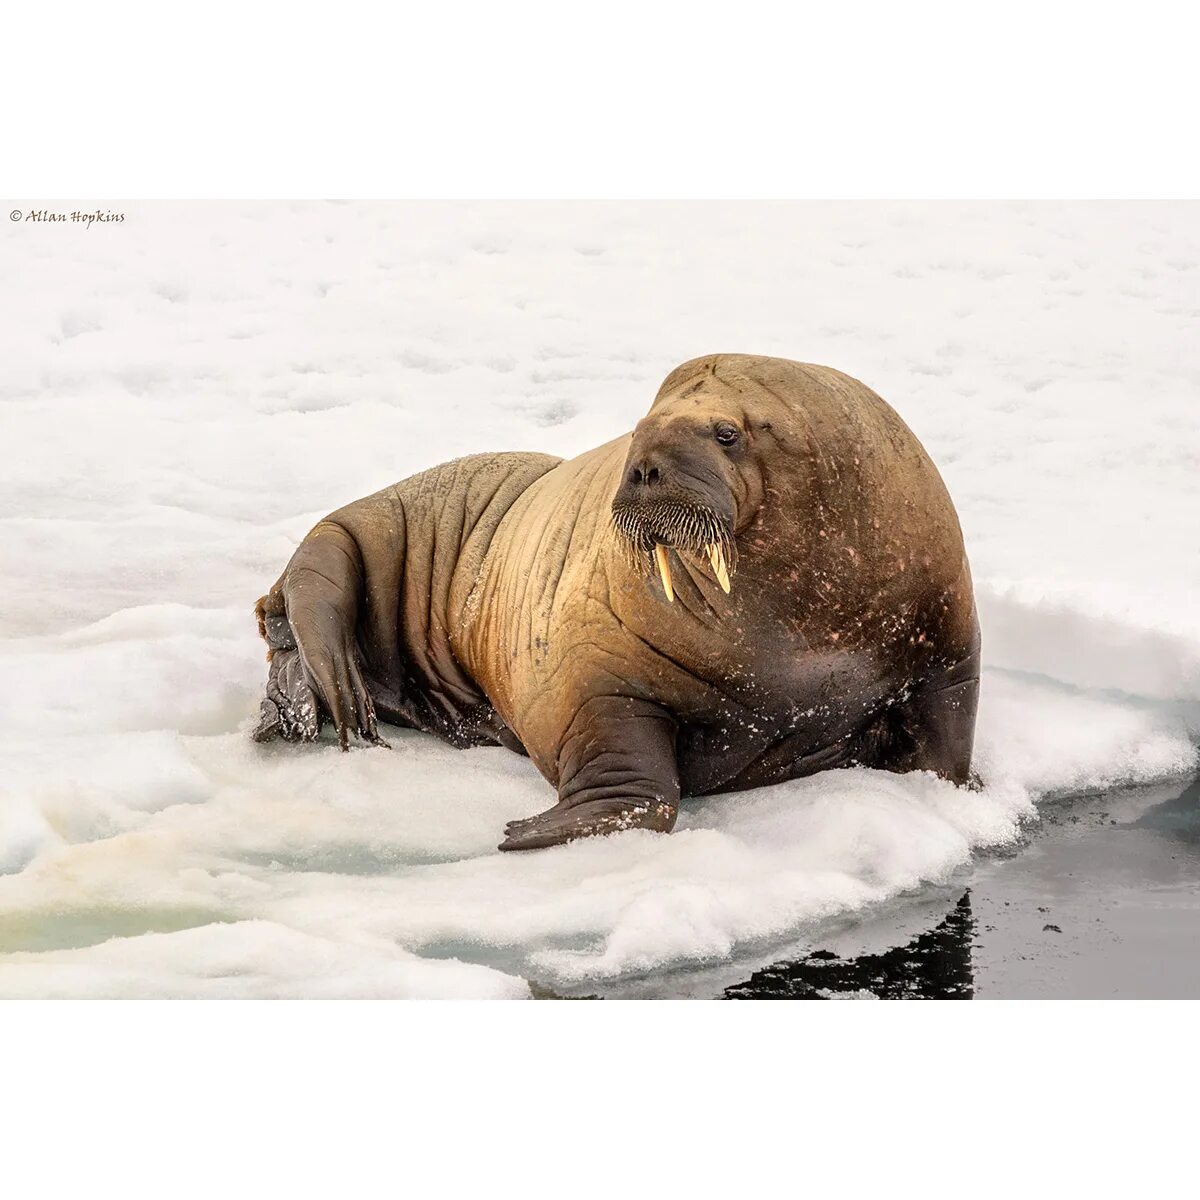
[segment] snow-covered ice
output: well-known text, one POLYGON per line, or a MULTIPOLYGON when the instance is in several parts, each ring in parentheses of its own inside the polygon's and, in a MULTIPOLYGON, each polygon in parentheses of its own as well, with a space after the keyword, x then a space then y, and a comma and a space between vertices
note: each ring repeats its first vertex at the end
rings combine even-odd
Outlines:
POLYGON ((127 203, 121 226, 7 224, 0 245, 2 627, 0 631, 0 996, 526 996, 530 981, 562 987, 722 959, 947 878, 1061 794, 1181 776, 1196 768, 1200 706, 1200 204, 174 204, 127 203), (717 349, 826 362, 864 380, 898 408, 938 462, 961 513, 979 598, 986 660, 977 755, 984 791, 959 791, 933 778, 847 770, 752 793, 688 803, 673 836, 635 832, 522 856, 495 852, 504 821, 548 807, 554 796, 527 761, 498 748, 458 752, 418 734, 391 730, 393 752, 254 744, 248 739, 266 666, 250 610, 311 524, 328 510, 436 462, 486 448, 576 453, 631 427, 675 363, 717 349))

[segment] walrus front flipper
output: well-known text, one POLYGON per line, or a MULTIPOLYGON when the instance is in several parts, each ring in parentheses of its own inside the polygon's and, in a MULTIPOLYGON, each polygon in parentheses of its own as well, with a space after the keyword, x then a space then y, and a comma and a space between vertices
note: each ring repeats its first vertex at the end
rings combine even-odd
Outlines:
POLYGON ((582 705, 563 743, 559 757, 559 803, 535 817, 509 822, 501 851, 545 848, 581 838, 640 828, 669 833, 676 822, 680 792, 675 746, 676 725, 671 715, 655 704, 626 697, 599 697, 582 705))
POLYGON ((359 548, 350 534, 334 521, 323 521, 317 525, 297 550, 279 582, 256 607, 260 628, 271 649, 271 670, 259 725, 253 736, 264 742, 279 734, 288 740, 312 740, 318 737, 325 713, 333 719, 341 748, 347 750, 349 730, 354 729, 362 739, 381 745, 374 706, 365 681, 355 630, 364 572, 359 548))

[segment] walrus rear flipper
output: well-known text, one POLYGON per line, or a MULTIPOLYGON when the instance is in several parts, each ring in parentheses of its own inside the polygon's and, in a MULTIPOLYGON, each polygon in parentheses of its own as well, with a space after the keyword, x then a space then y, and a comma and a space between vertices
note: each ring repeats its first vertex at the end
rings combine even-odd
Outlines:
POLYGON ((294 648, 275 653, 271 661, 271 669, 266 688, 266 695, 260 705, 260 722, 253 732, 254 741, 265 742, 281 736, 286 741, 315 740, 325 720, 319 702, 305 675, 298 651, 294 648))
POLYGON ((904 701, 895 705, 884 714, 885 730, 882 739, 875 738, 875 756, 863 756, 864 764, 898 772, 929 770, 960 786, 972 782, 971 764, 980 678, 980 655, 977 647, 969 656, 934 679, 914 688, 904 701))
POLYGON ((354 729, 362 739, 381 745, 374 706, 365 681, 355 629, 363 581, 361 554, 352 536, 336 522, 322 521, 297 550, 279 582, 255 605, 260 631, 270 649, 271 670, 254 739, 265 742, 278 735, 288 740, 314 740, 319 734, 326 713, 333 718, 342 750, 347 749, 349 730, 354 729))

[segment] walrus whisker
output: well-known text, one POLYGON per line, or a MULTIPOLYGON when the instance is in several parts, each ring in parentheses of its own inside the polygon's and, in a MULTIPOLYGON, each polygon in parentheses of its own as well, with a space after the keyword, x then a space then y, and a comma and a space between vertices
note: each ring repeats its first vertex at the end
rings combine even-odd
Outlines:
POLYGON ((647 504, 615 506, 612 515, 613 528, 621 535, 619 541, 623 555, 633 570, 644 577, 660 576, 669 599, 673 599, 674 591, 667 554, 667 547, 693 559, 698 567, 707 564, 715 581, 729 595, 736 562, 735 542, 725 521, 713 511, 703 506, 659 501, 647 504))

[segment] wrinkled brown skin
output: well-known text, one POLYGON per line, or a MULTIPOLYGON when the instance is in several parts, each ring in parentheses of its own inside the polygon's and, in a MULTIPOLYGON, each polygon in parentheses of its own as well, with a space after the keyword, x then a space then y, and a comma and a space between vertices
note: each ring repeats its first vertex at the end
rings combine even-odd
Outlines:
POLYGON ((377 718, 434 733, 458 746, 499 743, 527 754, 558 792, 558 804, 535 818, 511 822, 502 849, 530 849, 634 827, 670 831, 682 796, 742 790, 856 763, 896 771, 931 770, 961 785, 969 778, 978 684, 980 635, 959 522, 940 476, 919 442, 891 408, 863 384, 829 368, 743 355, 712 355, 672 371, 637 430, 567 462, 536 454, 484 454, 439 466, 332 513, 309 534, 256 612, 273 657, 258 739, 311 740, 331 716, 344 749, 351 731, 377 742, 377 718), (737 557, 729 596, 722 591, 704 557, 669 551, 676 596, 669 604, 657 575, 640 573, 612 522, 613 499, 639 500, 630 474, 636 464, 670 497, 723 509, 732 521, 737 557), (712 434, 717 421, 734 422, 741 436, 733 447, 720 446, 712 434))

